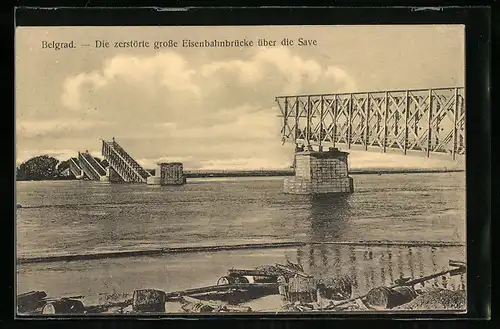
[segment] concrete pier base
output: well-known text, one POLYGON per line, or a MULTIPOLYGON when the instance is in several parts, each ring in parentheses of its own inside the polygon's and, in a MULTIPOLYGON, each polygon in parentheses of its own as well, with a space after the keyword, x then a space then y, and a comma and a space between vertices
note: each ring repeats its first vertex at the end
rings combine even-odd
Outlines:
POLYGON ((161 185, 161 177, 159 176, 149 176, 151 177, 147 177, 147 185, 161 185))
POLYGON ((178 162, 173 163, 158 163, 155 172, 155 176, 148 177, 147 182, 148 185, 182 185, 186 183, 186 177, 183 172, 183 164, 178 162))
POLYGON ((340 151, 334 147, 327 151, 309 151, 297 152, 295 156, 295 177, 285 178, 284 185, 284 192, 291 194, 316 194, 339 193, 352 193, 354 189, 353 179, 348 176, 348 153, 340 151))
POLYGON ((116 183, 123 182, 123 180, 113 168, 109 166, 109 167, 106 168, 106 175, 100 177, 100 181, 107 182, 116 183))

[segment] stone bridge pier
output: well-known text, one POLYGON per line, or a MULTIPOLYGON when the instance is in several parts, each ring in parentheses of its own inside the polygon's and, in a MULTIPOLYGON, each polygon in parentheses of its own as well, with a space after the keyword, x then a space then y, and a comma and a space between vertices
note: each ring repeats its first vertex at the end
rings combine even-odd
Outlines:
POLYGON ((183 172, 183 164, 179 162, 174 162, 172 163, 158 163, 155 171, 155 175, 147 178, 147 185, 184 185, 186 182, 186 177, 183 172))
POLYGON ((348 174, 348 153, 340 151, 336 148, 331 148, 327 151, 302 150, 298 149, 295 154, 295 176, 286 178, 284 182, 284 192, 291 194, 325 194, 332 193, 336 194, 345 193, 352 193, 354 189, 353 179, 348 174))

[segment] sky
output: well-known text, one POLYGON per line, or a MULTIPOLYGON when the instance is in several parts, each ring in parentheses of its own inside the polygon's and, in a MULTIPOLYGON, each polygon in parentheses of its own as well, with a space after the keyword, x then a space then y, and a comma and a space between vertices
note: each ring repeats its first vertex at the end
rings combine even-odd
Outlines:
MULTIPOLYGON (((182 161, 186 169, 239 169, 284 168, 290 166, 293 155, 293 145, 282 145, 280 133, 281 123, 275 97, 280 95, 309 94, 464 86, 465 70, 464 29, 462 25, 401 25, 397 26, 321 26, 235 27, 20 27, 16 31, 16 162, 20 163, 34 156, 45 154, 64 160, 88 149, 94 156, 100 156, 100 138, 110 140, 113 136, 143 167, 154 168, 157 161, 182 161), (276 47, 220 48, 170 48, 154 49, 94 48, 96 40, 116 41, 141 40, 149 41, 223 39, 246 39, 255 41, 259 38, 278 41, 276 47), (279 46, 282 38, 318 40, 316 46, 279 46), (72 40, 78 48, 55 50, 41 47, 42 41, 68 42, 72 40)), ((351 151, 350 168, 435 167, 452 166, 448 161, 357 151, 351 151)))

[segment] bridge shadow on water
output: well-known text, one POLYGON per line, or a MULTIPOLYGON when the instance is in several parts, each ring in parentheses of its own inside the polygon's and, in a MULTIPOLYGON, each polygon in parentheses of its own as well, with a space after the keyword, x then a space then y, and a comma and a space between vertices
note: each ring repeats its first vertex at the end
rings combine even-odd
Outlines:
MULTIPOLYGON (((396 280, 402 278, 417 278, 447 269, 449 259, 465 261, 465 248, 453 246, 433 246, 424 242, 420 245, 389 243, 385 245, 365 243, 354 243, 365 240, 361 236, 355 241, 344 239, 349 223, 348 219, 351 208, 349 201, 350 195, 318 195, 309 197, 308 203, 310 212, 309 218, 310 228, 310 240, 311 244, 297 249, 296 261, 303 266, 304 270, 319 278, 328 277, 348 276, 352 279, 354 291, 359 294, 367 293, 372 287, 393 285, 396 280)), ((436 287, 447 287, 453 289, 465 289, 465 275, 457 277, 442 277, 434 280, 430 284, 436 287)))
POLYGON ((334 195, 327 194, 323 195, 312 195, 309 197, 308 204, 310 207, 310 214, 309 219, 311 227, 310 239, 314 242, 327 242, 340 240, 346 228, 348 217, 349 219, 350 206, 349 201, 350 195, 334 195))

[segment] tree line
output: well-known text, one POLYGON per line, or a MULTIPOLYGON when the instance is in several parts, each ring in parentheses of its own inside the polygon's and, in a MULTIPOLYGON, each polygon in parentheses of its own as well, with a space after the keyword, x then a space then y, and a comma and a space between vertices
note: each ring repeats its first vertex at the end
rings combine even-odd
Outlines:
MULTIPOLYGON (((16 167, 16 181, 39 180, 66 180, 75 179, 75 176, 69 171, 70 159, 62 161, 56 159, 56 158, 46 155, 40 155, 32 158, 22 163, 16 167)), ((107 167, 107 162, 98 158, 94 158, 104 167, 107 167)))

